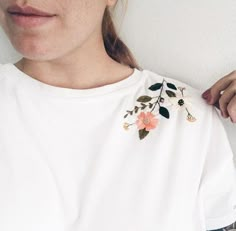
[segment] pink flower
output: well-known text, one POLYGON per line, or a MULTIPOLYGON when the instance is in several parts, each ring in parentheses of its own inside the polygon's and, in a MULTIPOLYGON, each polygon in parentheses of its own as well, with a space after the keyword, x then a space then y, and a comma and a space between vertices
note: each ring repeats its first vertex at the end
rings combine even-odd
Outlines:
POLYGON ((137 119, 136 124, 139 130, 144 129, 144 127, 146 131, 150 131, 150 130, 155 128, 159 120, 156 117, 155 119, 155 115, 150 112, 144 113, 146 112, 141 112, 138 116, 138 121, 137 119))

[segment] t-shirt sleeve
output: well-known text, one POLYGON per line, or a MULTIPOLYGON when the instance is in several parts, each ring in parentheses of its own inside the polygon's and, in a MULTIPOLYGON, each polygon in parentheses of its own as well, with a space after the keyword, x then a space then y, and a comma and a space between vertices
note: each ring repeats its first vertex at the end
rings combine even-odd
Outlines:
POLYGON ((209 127, 208 135, 205 158, 200 187, 203 211, 204 215, 206 230, 210 230, 219 229, 228 226, 236 221, 236 170, 235 157, 232 150, 229 142, 228 137, 222 122, 218 113, 214 107, 212 107, 211 115, 212 119, 209 127))

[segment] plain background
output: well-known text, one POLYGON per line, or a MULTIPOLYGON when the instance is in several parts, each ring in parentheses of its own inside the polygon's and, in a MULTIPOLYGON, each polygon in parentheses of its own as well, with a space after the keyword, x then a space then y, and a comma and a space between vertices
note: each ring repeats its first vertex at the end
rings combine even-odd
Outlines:
MULTIPOLYGON (((236 0, 180 0, 176 1, 172 0, 129 0, 127 9, 124 8, 120 0, 116 10, 113 14, 116 27, 119 35, 130 49, 143 69, 148 69, 165 76, 175 78, 203 91, 212 86, 217 80, 236 69, 236 0)), ((22 56, 16 52, 0 27, 0 63, 15 62, 22 56)), ((226 129, 233 151, 236 157, 236 124, 234 124, 228 119, 221 118, 226 129)))

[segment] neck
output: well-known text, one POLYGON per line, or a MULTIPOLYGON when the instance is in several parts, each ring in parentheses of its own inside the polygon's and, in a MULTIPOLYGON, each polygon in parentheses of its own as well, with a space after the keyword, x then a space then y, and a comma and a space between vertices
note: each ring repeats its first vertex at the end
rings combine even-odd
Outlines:
POLYGON ((85 45, 74 51, 62 57, 51 60, 43 61, 37 61, 23 58, 14 65, 28 75, 40 81, 51 85, 60 87, 84 89, 97 87, 112 83, 120 80, 130 75, 134 71, 129 67, 121 64, 112 59, 107 53, 104 46, 102 40, 98 47, 97 42, 94 42, 94 46, 89 47, 85 45))

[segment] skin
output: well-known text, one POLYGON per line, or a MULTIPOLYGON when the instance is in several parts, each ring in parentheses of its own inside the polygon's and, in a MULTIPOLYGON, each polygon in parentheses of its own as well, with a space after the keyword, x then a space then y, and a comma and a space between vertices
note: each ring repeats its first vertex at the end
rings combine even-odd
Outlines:
POLYGON ((28 75, 40 81, 54 86, 78 89, 84 89, 97 87, 116 82, 126 78, 133 73, 133 69, 128 66, 123 65, 110 58, 105 49, 103 42, 101 27, 104 11, 106 7, 110 8, 114 7, 117 0, 50 0, 52 1, 44 0, 32 1, 0 0, 0 22, 2 27, 13 46, 13 47, 24 57, 14 65, 28 75), (48 13, 57 14, 51 22, 43 25, 32 28, 25 28, 15 25, 11 20, 7 12, 7 7, 16 3, 22 7, 28 5, 48 13))
POLYGON ((213 105, 220 109, 221 113, 224 118, 230 118, 233 123, 236 123, 236 71, 233 71, 216 82, 209 90, 209 92, 208 97, 203 95, 202 95, 205 99, 208 104, 213 105), (221 91, 224 91, 222 95, 221 91))

